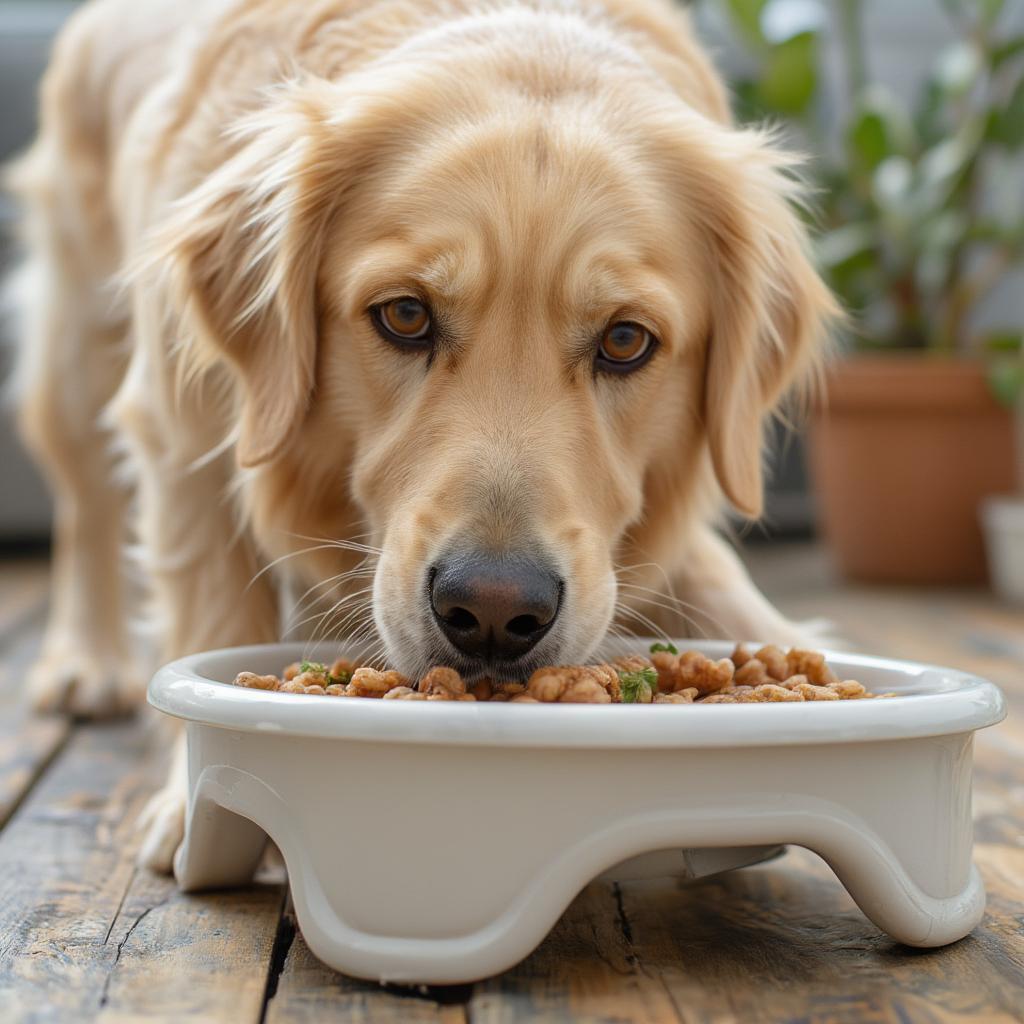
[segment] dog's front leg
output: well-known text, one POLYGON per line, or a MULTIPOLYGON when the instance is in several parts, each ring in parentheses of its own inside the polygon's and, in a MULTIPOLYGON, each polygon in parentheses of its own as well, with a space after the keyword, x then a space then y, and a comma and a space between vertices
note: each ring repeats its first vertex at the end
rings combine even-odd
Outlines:
POLYGON ((691 606, 688 610, 694 617, 697 628, 708 636, 736 640, 761 641, 787 647, 820 642, 824 624, 820 622, 795 622, 786 618, 765 597, 752 580, 737 553, 726 541, 711 529, 701 529, 687 549, 682 568, 678 570, 673 581, 679 593, 691 606))
MULTIPOLYGON (((168 458, 165 450, 158 458, 145 448, 139 454, 139 526, 141 557, 154 600, 154 622, 163 661, 208 648, 274 641, 278 632, 278 606, 269 575, 257 576, 261 566, 248 532, 239 525, 237 512, 230 498, 229 480, 234 469, 226 457, 198 468, 189 460, 168 458)), ((184 732, 179 725, 167 785, 154 796, 142 817, 147 831, 138 860, 154 870, 169 871, 183 834, 188 782, 184 732)))
POLYGON ((174 855, 184 836, 185 818, 188 794, 187 742, 183 724, 176 722, 168 727, 168 734, 173 736, 169 774, 164 786, 151 797, 140 815, 138 826, 144 835, 137 857, 139 864, 162 873, 168 873, 172 870, 174 855))

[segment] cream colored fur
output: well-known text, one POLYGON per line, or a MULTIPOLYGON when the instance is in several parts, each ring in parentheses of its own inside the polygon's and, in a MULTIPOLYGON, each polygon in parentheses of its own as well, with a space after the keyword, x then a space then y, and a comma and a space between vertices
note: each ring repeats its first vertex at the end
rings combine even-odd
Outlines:
MULTIPOLYGON (((329 604, 320 632, 355 631, 410 674, 430 660, 423 580, 431 560, 452 536, 472 536, 491 546, 537 544, 556 553, 568 596, 556 626, 538 649, 549 661, 585 660, 610 630, 688 629, 788 642, 798 633, 761 595, 715 527, 727 502, 751 518, 761 514, 762 423, 788 391, 805 386, 819 362, 832 300, 808 263, 787 157, 765 135, 732 127, 723 88, 683 15, 663 0, 373 0, 242 0, 238 2, 91 0, 62 33, 43 87, 41 136, 11 175, 24 206, 28 264, 18 389, 22 432, 52 481, 57 507, 53 616, 29 686, 34 705, 96 716, 135 706, 145 677, 126 634, 132 600, 118 553, 130 537, 137 548, 163 659, 212 646, 275 640, 280 632, 279 566, 329 604), (368 306, 412 291, 428 296, 453 341, 433 358, 393 350, 371 328, 368 306), (652 362, 631 376, 594 375, 589 341, 614 319, 639 320, 661 340, 652 362)), ((151 807, 143 860, 165 870, 181 835, 185 787, 180 750, 172 782, 151 807)))

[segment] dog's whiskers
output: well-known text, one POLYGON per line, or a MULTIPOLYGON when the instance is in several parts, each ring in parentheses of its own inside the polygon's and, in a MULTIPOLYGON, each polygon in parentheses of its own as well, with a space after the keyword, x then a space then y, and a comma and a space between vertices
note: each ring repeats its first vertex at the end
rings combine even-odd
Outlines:
POLYGON ((648 617, 636 609, 625 606, 617 606, 617 614, 631 617, 654 635, 665 641, 669 639, 668 635, 648 617))
POLYGON ((370 599, 364 596, 372 592, 372 586, 352 593, 337 601, 324 613, 319 618, 319 622, 312 635, 311 641, 325 640, 329 634, 337 634, 355 614, 360 614, 371 604, 370 599))
POLYGON ((620 579, 620 573, 634 572, 641 569, 650 568, 656 569, 664 583, 664 588, 657 592, 661 594, 675 602, 691 608, 695 606, 688 606, 678 598, 675 592, 671 576, 660 563, 653 561, 643 563, 635 563, 631 565, 625 565, 615 564, 614 571, 618 582, 625 583, 630 581, 620 579))
POLYGON ((361 660, 366 661, 361 650, 362 646, 374 636, 372 617, 368 618, 360 621, 357 630, 343 637, 333 630, 329 633, 325 633, 320 639, 308 641, 305 647, 307 653, 318 646, 335 643, 343 644, 348 649, 361 652, 361 660))
POLYGON ((629 584, 623 584, 621 588, 623 595, 622 600, 616 605, 617 609, 634 607, 634 603, 642 603, 661 610, 679 618, 683 623, 685 631, 695 630, 699 631, 703 628, 698 619, 684 611, 685 603, 680 602, 674 605, 665 600, 660 600, 661 596, 655 590, 649 593, 639 592, 632 592, 629 584))
MULTIPOLYGON (((688 619, 694 627, 702 630, 704 636, 707 637, 707 630, 701 625, 700 620, 705 620, 716 629, 721 637, 729 637, 729 631, 722 621, 701 606, 683 601, 677 598, 673 598, 674 603, 679 607, 674 610, 681 616, 688 619), (679 609, 687 609, 692 612, 693 616, 688 616, 679 609)), ((636 600, 642 600, 638 596, 636 600)))
POLYGON ((346 645, 359 652, 360 660, 371 667, 384 667, 385 642, 378 634, 372 616, 368 615, 365 619, 360 622, 347 637, 334 637, 339 641, 343 639, 346 645), (367 646, 371 640, 375 642, 367 646))
POLYGON ((614 655, 608 650, 610 642, 627 642, 637 638, 637 634, 633 631, 618 624, 613 623, 607 628, 603 637, 597 648, 596 658, 606 660, 614 655))
POLYGON ((324 630, 324 635, 337 642, 343 642, 349 644, 363 643, 377 635, 376 625, 374 620, 372 602, 369 598, 352 605, 343 617, 330 623, 324 630))
MULTIPOLYGON (((317 623, 309 637, 307 643, 316 643, 331 628, 330 617, 343 611, 342 602, 339 602, 323 612, 310 615, 294 625, 288 632, 296 633, 304 625, 313 622, 317 623)), ((359 594, 351 596, 351 600, 355 601, 359 594)), ((358 601, 358 605, 364 605, 365 601, 358 601)), ((347 598, 342 600, 344 604, 349 603, 347 598)))
POLYGON ((372 615, 372 603, 370 599, 366 598, 361 601, 357 602, 338 620, 332 620, 324 626, 324 636, 330 635, 336 639, 346 639, 345 633, 351 635, 357 624, 362 624, 366 616, 372 615))
POLYGON ((252 587, 264 574, 272 570, 281 563, 293 558, 308 554, 315 551, 336 547, 334 543, 321 543, 304 548, 293 552, 289 552, 277 557, 261 568, 252 578, 246 588, 246 591, 252 587))
POLYGON ((315 612, 307 616, 290 628, 293 632, 302 626, 315 620, 318 624, 309 640, 315 640, 319 627, 329 623, 331 617, 343 611, 346 607, 354 602, 363 603, 366 599, 362 596, 372 591, 372 586, 343 595, 332 603, 330 607, 321 612, 315 612))
POLYGON ((383 553, 382 549, 371 545, 364 544, 348 538, 336 538, 314 537, 285 531, 285 535, 294 539, 310 541, 314 543, 349 551, 374 555, 379 555, 383 553))
POLYGON ((321 581, 308 588, 296 602, 295 607, 289 619, 288 629, 294 628, 292 620, 306 610, 330 598, 331 594, 327 591, 314 597, 312 596, 315 591, 324 588, 339 588, 343 582, 371 577, 375 574, 375 567, 368 567, 364 568, 356 567, 321 581))
POLYGON ((728 631, 722 622, 703 607, 681 600, 674 592, 670 576, 659 563, 652 561, 627 565, 615 565, 614 570, 619 587, 652 595, 664 602, 669 602, 673 607, 660 606, 667 611, 673 611, 694 628, 700 630, 705 637, 708 633, 700 623, 700 619, 706 620, 723 636, 727 635, 728 631), (622 579, 620 574, 634 572, 647 568, 657 569, 665 582, 665 590, 648 587, 622 579), (686 615, 681 609, 685 609, 693 615, 686 615))

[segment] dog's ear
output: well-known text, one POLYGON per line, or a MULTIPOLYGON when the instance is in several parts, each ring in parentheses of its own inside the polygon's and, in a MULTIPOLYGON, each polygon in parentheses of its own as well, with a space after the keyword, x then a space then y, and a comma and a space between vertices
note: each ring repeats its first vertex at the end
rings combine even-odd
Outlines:
POLYGON ((794 205, 801 187, 790 171, 798 161, 778 148, 763 132, 735 129, 692 115, 683 123, 683 170, 676 164, 677 184, 689 218, 704 242, 706 271, 712 278, 702 412, 711 459, 721 490, 739 512, 756 519, 764 509, 762 464, 765 422, 787 394, 805 392, 815 383, 825 355, 830 325, 841 316, 838 306, 810 262, 805 227, 794 205))
POLYGON ((239 393, 237 456, 242 466, 255 466, 274 458, 290 440, 308 409, 314 389, 318 330, 317 275, 325 231, 354 173, 354 141, 339 120, 337 99, 326 82, 285 85, 260 111, 246 118, 233 134, 236 153, 180 200, 161 226, 147 260, 156 273, 168 275, 173 309, 183 316, 182 357, 186 376, 220 361, 233 370, 239 393))
POLYGON ((839 313, 833 298, 809 262, 805 230, 790 200, 795 183, 784 175, 772 155, 759 141, 733 177, 733 201, 722 204, 712 231, 717 280, 712 302, 704 395, 704 417, 711 457, 721 488, 738 511, 755 519, 763 509, 762 449, 765 420, 787 393, 806 391, 822 363, 829 323, 839 313))

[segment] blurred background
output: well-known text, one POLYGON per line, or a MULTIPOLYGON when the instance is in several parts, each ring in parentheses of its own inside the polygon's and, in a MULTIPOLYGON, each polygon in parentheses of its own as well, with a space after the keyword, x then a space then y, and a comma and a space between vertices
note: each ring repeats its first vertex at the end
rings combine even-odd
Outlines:
MULTIPOLYGON (((1024 599, 1024 1, 1012 0, 696 0, 688 5, 733 87, 736 113, 742 122, 766 122, 809 156, 803 174, 815 187, 808 218, 816 225, 818 263, 852 315, 826 389, 828 397, 796 425, 780 424, 775 433, 768 512, 764 523, 744 531, 747 543, 823 537, 835 568, 849 580, 947 585, 991 581, 1006 599, 1024 599)), ((0 161, 25 146, 34 131, 36 90, 54 34, 75 5, 61 0, 0 0, 0 161)), ((0 421, 0 545, 7 554, 46 548, 50 507, 43 486, 19 449, 6 411, 0 421)), ((0 266, 12 261, 10 202, 0 195, 0 266)))

